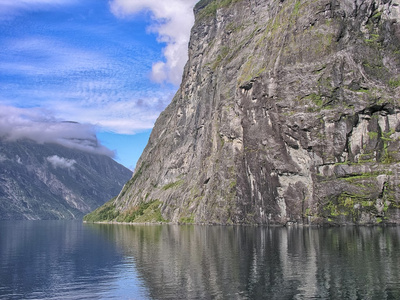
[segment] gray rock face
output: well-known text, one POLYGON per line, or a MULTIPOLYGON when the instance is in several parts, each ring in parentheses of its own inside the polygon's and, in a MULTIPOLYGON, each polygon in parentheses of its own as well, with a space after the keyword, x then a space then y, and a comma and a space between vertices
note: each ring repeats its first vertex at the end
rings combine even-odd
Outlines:
POLYGON ((400 222, 399 150, 400 124, 400 0, 324 0, 306 1, 284 0, 240 0, 208 1, 202 0, 195 7, 196 21, 191 34, 188 59, 180 89, 169 106, 159 117, 134 175, 115 201, 108 203, 114 213, 111 219, 120 220, 143 203, 158 200, 160 212, 163 218, 172 222, 233 224, 284 224, 288 223, 323 224, 400 222))
POLYGON ((0 139, 0 220, 18 220, 63 219, 81 219, 83 215, 102 205, 112 197, 116 196, 122 187, 131 177, 132 172, 105 155, 93 154, 79 150, 67 148, 56 144, 38 144, 32 141, 24 141, 10 142, 0 139))

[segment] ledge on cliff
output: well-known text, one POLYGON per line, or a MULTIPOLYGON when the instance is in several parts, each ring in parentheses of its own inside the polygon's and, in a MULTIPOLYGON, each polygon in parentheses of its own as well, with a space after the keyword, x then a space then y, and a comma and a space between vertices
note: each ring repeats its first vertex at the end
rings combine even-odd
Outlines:
POLYGON ((246 1, 224 0, 202 0, 195 7, 196 21, 191 33, 188 59, 180 88, 171 103, 157 120, 148 144, 138 163, 136 172, 117 198, 108 204, 115 214, 107 219, 111 221, 128 218, 136 223, 136 213, 146 205, 154 208, 148 212, 175 223, 238 224, 369 224, 400 223, 400 4, 398 0, 333 1, 317 0, 256 0, 246 1))

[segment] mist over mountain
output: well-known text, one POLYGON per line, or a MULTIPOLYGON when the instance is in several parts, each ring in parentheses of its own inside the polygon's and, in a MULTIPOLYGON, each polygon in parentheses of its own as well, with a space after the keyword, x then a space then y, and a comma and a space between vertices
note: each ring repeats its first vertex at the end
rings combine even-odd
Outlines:
POLYGON ((70 148, 97 154, 101 154, 113 157, 114 153, 99 143, 96 137, 95 129, 94 125, 88 124, 81 124, 76 122, 59 120, 54 117, 51 112, 40 108, 19 108, 11 106, 0 105, 0 138, 6 141, 17 141, 27 139, 34 141, 40 144, 47 143, 52 143, 61 145, 70 148))
MULTIPOLYGON (((22 138, 21 134, 17 139, 10 139, 16 131, 14 129, 8 137, 0 137, 0 220, 16 220, 25 219, 29 220, 50 219, 80 219, 85 214, 101 205, 111 198, 117 196, 121 188, 132 175, 131 171, 113 160, 110 156, 103 154, 111 152, 103 147, 96 147, 97 141, 93 135, 86 139, 85 133, 78 138, 66 135, 59 139, 54 135, 43 132, 42 138, 39 143, 31 139, 22 138)), ((72 123, 55 124, 49 131, 55 128, 64 128, 66 133, 80 125, 72 123)), ((32 128, 30 132, 38 132, 38 128, 32 128)), ((39 135, 33 138, 39 139, 39 135)))

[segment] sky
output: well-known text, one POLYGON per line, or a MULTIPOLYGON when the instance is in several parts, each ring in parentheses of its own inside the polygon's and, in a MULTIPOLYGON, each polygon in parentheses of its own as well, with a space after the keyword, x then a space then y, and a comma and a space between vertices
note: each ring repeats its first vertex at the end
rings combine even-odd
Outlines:
POLYGON ((161 111, 169 104, 180 84, 184 65, 187 60, 187 48, 191 27, 194 21, 193 7, 198 0, 0 0, 0 136, 12 140, 30 138, 41 143, 54 142, 88 151, 109 155, 128 168, 133 169, 148 140, 152 128, 161 111), (96 136, 100 144, 96 143, 96 136))

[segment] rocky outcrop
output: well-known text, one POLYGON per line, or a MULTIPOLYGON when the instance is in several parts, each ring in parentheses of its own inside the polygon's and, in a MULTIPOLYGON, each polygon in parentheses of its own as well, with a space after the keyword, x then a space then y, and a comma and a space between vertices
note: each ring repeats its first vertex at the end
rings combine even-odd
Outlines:
POLYGON ((65 147, 60 145, 48 143, 41 144, 28 140, 8 141, 0 138, 0 220, 29 220, 52 219, 80 219, 89 212, 102 205, 112 197, 116 196, 133 173, 107 156, 103 155, 65 147))
POLYGON ((400 168, 400 23, 400 0, 320 0, 310 1, 288 0, 232 0, 210 1, 201 0, 195 7, 196 21, 191 33, 188 62, 185 69, 181 86, 172 102, 157 120, 148 144, 138 163, 136 171, 117 198, 92 215, 92 220, 134 221, 139 216, 148 214, 157 215, 157 220, 166 220, 177 223, 258 224, 337 224, 400 223, 400 180, 398 176, 400 168), (154 208, 142 207, 146 203, 154 208))

